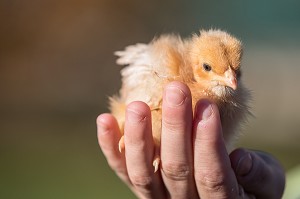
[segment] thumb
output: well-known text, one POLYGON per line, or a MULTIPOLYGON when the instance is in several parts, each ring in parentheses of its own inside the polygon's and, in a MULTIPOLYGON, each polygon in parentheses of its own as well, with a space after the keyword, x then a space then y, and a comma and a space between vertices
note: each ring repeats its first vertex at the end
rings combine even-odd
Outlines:
POLYGON ((239 184, 243 187, 245 191, 254 195, 258 198, 280 199, 282 197, 285 185, 285 175, 283 170, 277 160, 270 155, 262 152, 256 151, 252 151, 240 148, 233 151, 230 155, 231 164, 233 169, 235 173, 239 184))

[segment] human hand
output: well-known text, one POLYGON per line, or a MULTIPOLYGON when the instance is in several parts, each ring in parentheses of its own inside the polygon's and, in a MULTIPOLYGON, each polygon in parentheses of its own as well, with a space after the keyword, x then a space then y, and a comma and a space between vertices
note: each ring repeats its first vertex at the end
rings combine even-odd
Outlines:
POLYGON ((284 173, 278 162, 269 155, 261 152, 238 149, 228 155, 223 139, 218 109, 216 105, 206 100, 200 101, 196 107, 194 120, 192 114, 191 96, 188 87, 178 82, 173 82, 166 86, 163 101, 161 151, 161 168, 160 172, 153 173, 152 163, 154 151, 154 146, 151 129, 151 115, 149 107, 144 102, 134 102, 128 105, 126 112, 125 129, 124 133, 126 149, 125 154, 118 151, 118 142, 121 136, 116 119, 110 114, 102 114, 97 118, 98 138, 99 144, 110 166, 116 173, 132 190, 138 197, 143 198, 240 198, 281 198, 285 184, 284 173), (173 102, 178 102, 175 106, 173 102))

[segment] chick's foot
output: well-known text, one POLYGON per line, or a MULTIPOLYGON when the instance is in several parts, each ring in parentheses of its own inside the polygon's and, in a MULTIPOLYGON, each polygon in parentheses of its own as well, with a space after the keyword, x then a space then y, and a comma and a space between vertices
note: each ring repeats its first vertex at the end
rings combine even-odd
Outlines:
POLYGON ((119 141, 118 146, 119 152, 122 153, 124 151, 125 147, 124 138, 124 134, 119 141))

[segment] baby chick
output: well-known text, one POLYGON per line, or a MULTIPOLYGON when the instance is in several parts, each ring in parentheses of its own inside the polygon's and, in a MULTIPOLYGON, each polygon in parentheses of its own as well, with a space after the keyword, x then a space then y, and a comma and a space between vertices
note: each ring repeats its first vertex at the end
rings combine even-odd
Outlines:
MULTIPOLYGON (((249 91, 244 87, 241 81, 241 68, 242 46, 241 42, 231 35, 223 31, 217 30, 201 30, 199 35, 194 34, 191 38, 183 39, 179 36, 175 35, 163 35, 155 39, 148 44, 138 44, 126 47, 125 51, 118 51, 114 53, 119 57, 116 64, 123 65, 128 65, 121 71, 122 79, 122 86, 119 95, 110 98, 110 108, 112 113, 117 119, 122 133, 125 119, 125 109, 128 104, 133 101, 142 101, 148 104, 151 110, 153 135, 155 146, 157 148, 153 163, 155 173, 160 163, 159 154, 161 129, 162 99, 163 88, 169 82, 174 80, 183 82, 190 88, 192 95, 192 102, 194 108, 197 101, 203 98, 207 98, 217 104, 220 111, 224 139, 227 147, 229 150, 241 124, 249 113, 248 104, 250 97, 249 91)), ((123 136, 119 143, 119 148, 120 152, 125 148, 123 136)))

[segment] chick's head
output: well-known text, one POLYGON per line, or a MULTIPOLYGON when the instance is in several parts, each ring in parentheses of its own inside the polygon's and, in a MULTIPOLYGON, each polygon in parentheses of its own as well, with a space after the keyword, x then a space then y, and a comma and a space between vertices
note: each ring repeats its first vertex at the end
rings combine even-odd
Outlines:
POLYGON ((237 88, 240 75, 240 68, 242 53, 242 45, 240 41, 227 33, 219 30, 210 30, 208 31, 200 31, 200 35, 194 35, 191 41, 190 52, 189 50, 190 58, 190 63, 193 69, 194 79, 195 81, 205 87, 209 91, 219 96, 223 96, 236 90, 237 88))

